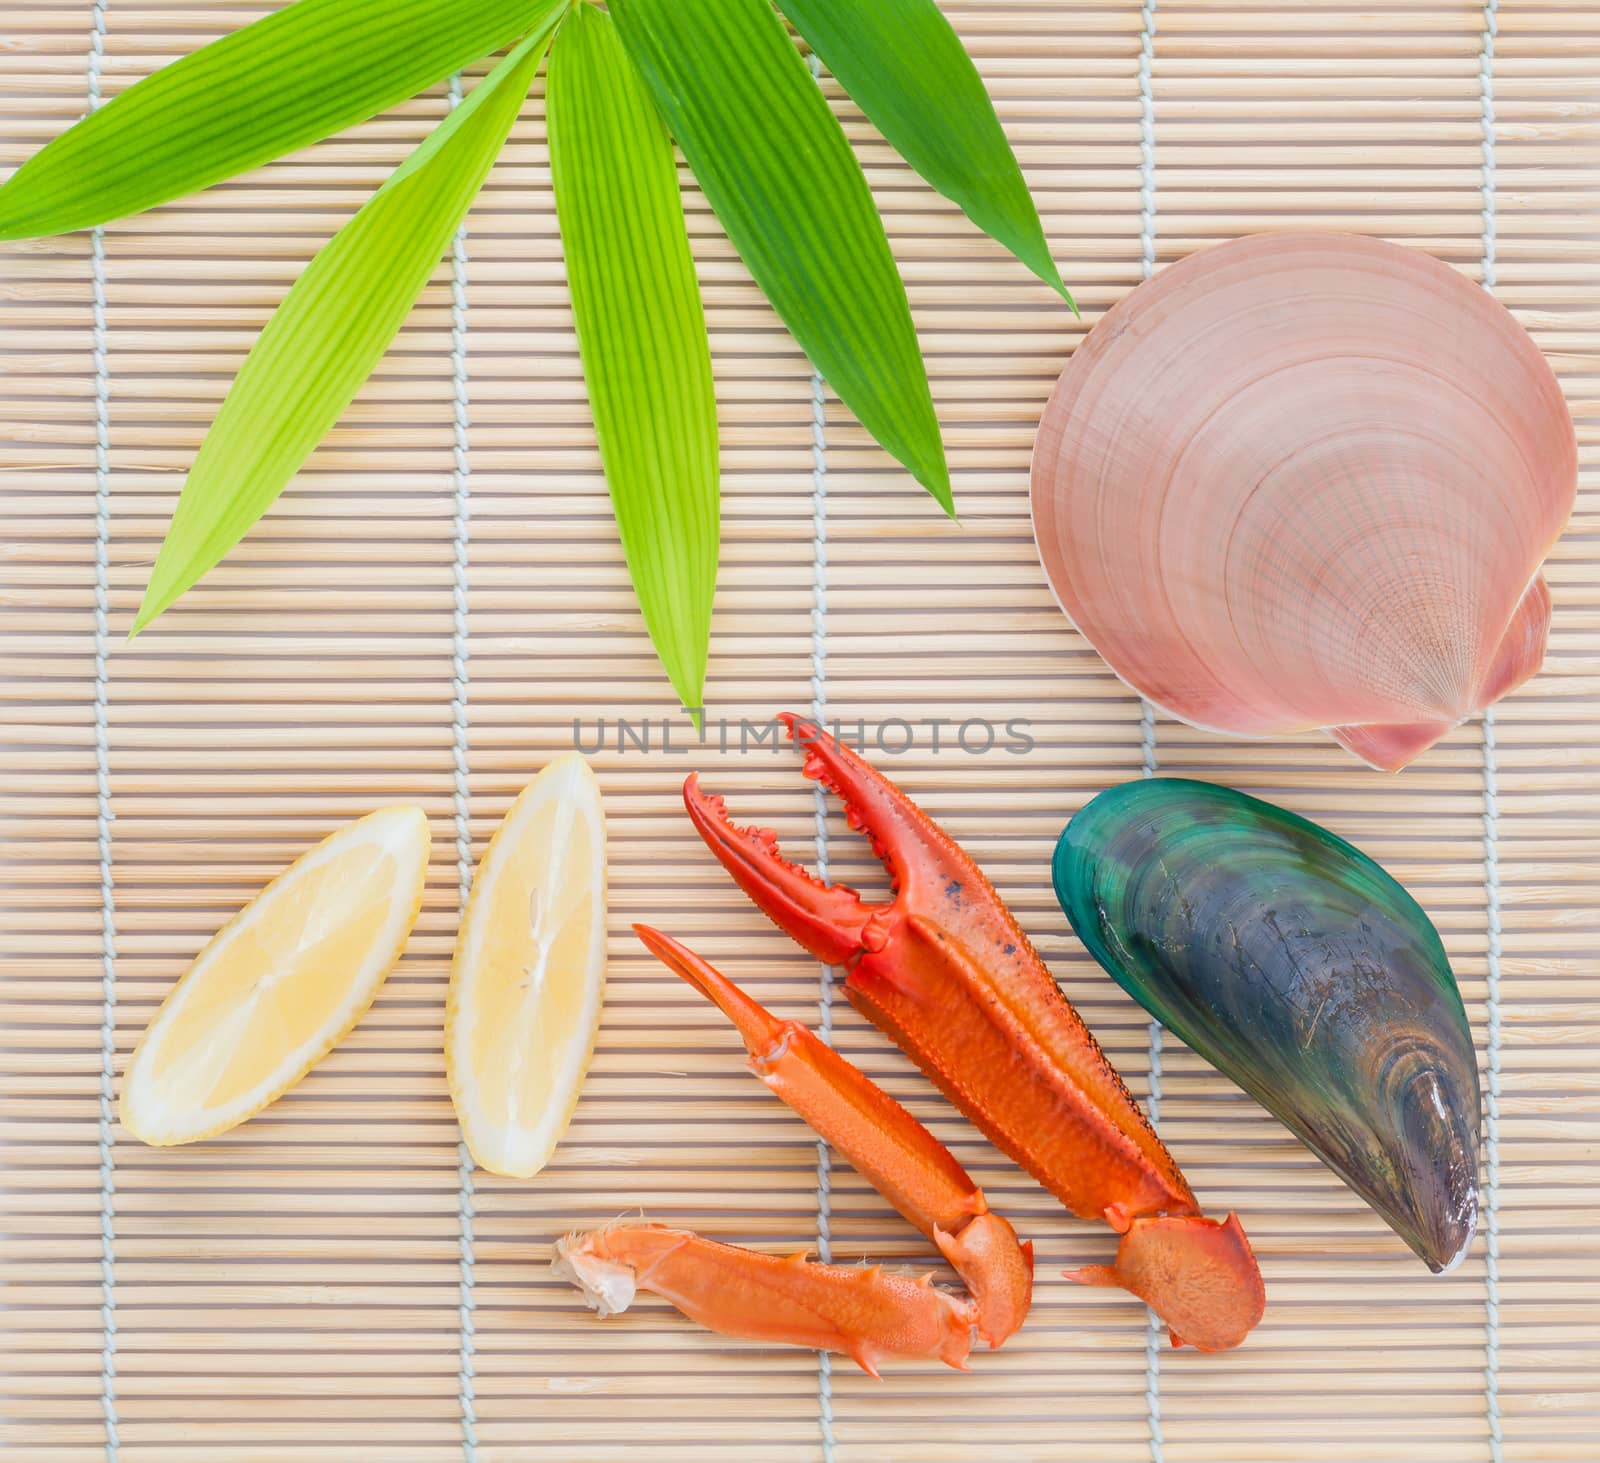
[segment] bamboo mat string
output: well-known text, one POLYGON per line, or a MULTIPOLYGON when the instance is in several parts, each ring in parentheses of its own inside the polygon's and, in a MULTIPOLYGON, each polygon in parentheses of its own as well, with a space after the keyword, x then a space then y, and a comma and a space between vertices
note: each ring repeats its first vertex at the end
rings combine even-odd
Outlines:
MULTIPOLYGON (((470 385, 467 361, 468 297, 467 225, 464 221, 454 237, 452 252, 451 335, 454 396, 453 490, 454 494, 452 673, 453 803, 458 875, 458 909, 463 917, 473 881, 469 761, 469 632, 468 603, 470 531, 470 385)), ((475 1195, 473 1158, 464 1140, 458 1140, 459 1308, 459 1364, 458 1383, 463 1455, 467 1463, 474 1463, 478 1449, 475 1362, 475 1195)), ((452 111, 464 100, 459 72, 450 81, 449 104, 452 111)))
MULTIPOLYGON (((1137 76, 1140 105, 1140 131, 1141 277, 1147 280, 1154 274, 1156 259, 1156 189, 1155 166, 1156 121, 1153 76, 1157 22, 1157 0, 1145 0, 1141 12, 1141 40, 1137 76)), ((1151 1463, 1165 1463, 1161 1408, 1161 1362, 1162 1326, 1156 1311, 1148 1308, 1146 1338, 1146 1401, 1151 1463)), ((1159 1126, 1162 1089, 1162 1026, 1153 1018, 1148 1025, 1148 1116, 1152 1126, 1159 1126)), ((1140 719, 1142 776, 1152 778, 1159 767, 1155 709, 1149 700, 1141 698, 1140 719)))
MULTIPOLYGON (((1486 708, 1483 720, 1483 819, 1487 933, 1486 986, 1487 1024, 1485 1142, 1485 1402, 1491 1463, 1503 1463, 1503 1438, 1499 1394, 1499 1094, 1501 1030, 1500 993, 1502 930, 1498 852, 1498 771, 1494 709, 1486 708)), ((1497 281, 1494 64, 1498 24, 1498 0, 1485 0, 1483 34, 1478 66, 1482 141, 1482 285, 1492 293, 1497 281)))
MULTIPOLYGON (((92 324, 95 414, 94 728, 97 844, 101 895, 102 994, 98 1120, 101 1250, 101 1402, 107 1459, 116 1463, 120 1449, 116 1387, 115 1193, 113 1082, 116 1044, 116 973, 117 917, 113 859, 109 740, 109 600, 111 511, 110 488, 110 398, 105 237, 103 227, 94 228, 91 238, 92 324)), ((108 0, 93 0, 91 37, 86 66, 87 99, 91 113, 102 105, 101 81, 106 36, 108 0)))
MULTIPOLYGON (((827 610, 827 459, 825 386, 821 372, 814 369, 811 375, 813 516, 811 675, 811 714, 820 730, 826 714, 827 610)), ((817 1247, 820 1261, 831 1262, 831 1159, 827 1142, 819 1137, 816 1144, 817 1247)), ((818 1351, 818 1408, 823 1463, 833 1463, 835 1446, 831 1355, 826 1349, 818 1351)), ((825 883, 829 880, 827 802, 821 783, 814 786, 816 864, 818 875, 825 883)), ((821 965, 819 983, 819 1036, 831 1045, 834 972, 831 966, 821 965)), ((813 53, 806 58, 813 77, 820 84, 821 60, 813 53)))
POLYGON ((1498 859, 1498 776, 1493 708, 1485 711, 1483 730, 1484 776, 1484 843, 1487 894, 1487 1085, 1485 1121, 1485 1288, 1486 1292, 1485 1397, 1492 1463, 1503 1463, 1503 1440, 1499 1393, 1499 1102, 1501 1023, 1499 997, 1502 938, 1498 859))

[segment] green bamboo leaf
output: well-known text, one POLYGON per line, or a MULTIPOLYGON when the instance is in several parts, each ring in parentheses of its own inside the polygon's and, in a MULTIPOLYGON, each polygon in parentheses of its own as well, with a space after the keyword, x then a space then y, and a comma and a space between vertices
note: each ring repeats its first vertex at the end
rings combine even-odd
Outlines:
POLYGON ((867 183, 842 131, 769 0, 610 0, 609 11, 710 203, 751 273, 807 355, 866 429, 953 514, 945 455, 906 295, 867 183))
POLYGON ((82 229, 145 210, 237 174, 367 119, 476 60, 499 50, 548 21, 569 0, 299 0, 146 77, 60 136, 24 164, 0 190, 0 240, 40 236, 82 229))
POLYGON ((928 183, 962 207, 971 220, 1072 303, 1054 262, 1035 205, 979 75, 960 40, 934 0, 776 0, 781 10, 878 130, 928 183))
POLYGON ((562 244, 580 352, 605 472, 634 587, 655 648, 684 707, 702 707, 719 539, 718 433, 709 344, 682 206, 673 146, 654 104, 605 12, 580 4, 567 19, 552 52, 545 93, 551 162, 562 244))
POLYGON ((307 266, 251 349, 190 471, 133 626, 136 634, 222 558, 267 509, 349 405, 408 317, 499 153, 538 69, 559 15, 552 12, 538 31, 517 46, 307 266))

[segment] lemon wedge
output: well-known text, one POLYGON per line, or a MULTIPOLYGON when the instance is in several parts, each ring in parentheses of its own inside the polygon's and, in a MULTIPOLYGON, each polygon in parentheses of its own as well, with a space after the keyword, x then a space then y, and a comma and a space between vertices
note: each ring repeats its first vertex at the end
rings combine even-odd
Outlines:
POLYGON ((598 783, 583 757, 569 753, 551 762, 515 800, 479 865, 457 939, 447 1010, 445 1044, 448 1081, 465 1141, 477 1165, 501 1176, 529 1179, 543 1168, 568 1124, 595 1045, 604 990, 606 917, 605 826, 598 783))
POLYGON ((287 868, 210 941, 164 1002, 142 1037, 127 1068, 120 1110, 124 1128, 146 1143, 164 1147, 210 1137, 242 1123, 287 1091, 342 1038, 365 1012, 400 954, 420 910, 430 851, 429 820, 419 807, 383 808, 340 829, 287 868))

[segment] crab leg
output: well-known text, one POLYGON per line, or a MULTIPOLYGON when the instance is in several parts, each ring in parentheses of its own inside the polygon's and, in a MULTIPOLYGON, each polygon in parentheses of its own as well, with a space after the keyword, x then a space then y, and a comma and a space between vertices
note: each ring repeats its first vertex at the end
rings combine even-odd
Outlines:
POLYGON ((891 874, 892 898, 871 904, 847 887, 825 884, 779 855, 774 833, 729 822, 721 799, 704 793, 694 775, 685 784, 685 807, 704 841, 755 903, 819 960, 846 968, 845 993, 857 1008, 890 1036, 988 1137, 1080 1217, 1102 1220, 1124 1237, 1115 1264, 1072 1276, 1089 1283, 1118 1283, 1146 1299, 1171 1326, 1174 1341, 1213 1351, 1237 1345, 1260 1318, 1265 1298, 1258 1267, 1240 1225, 1205 1218, 1178 1167, 978 866, 932 820, 866 762, 799 717, 780 718, 805 753, 804 773, 841 797, 851 827, 866 833, 891 874))
POLYGON ((709 998, 730 1018, 747 1045, 752 1072, 842 1154, 893 1206, 934 1242, 974 1295, 978 1333, 992 1347, 997 1347, 1022 1324, 1032 1299, 1033 1245, 1019 1243, 1010 1222, 989 1210, 985 1196, 946 1147, 906 1109, 857 1068, 797 1021, 780 1021, 692 950, 658 931, 636 923, 634 932, 660 960, 709 998))
POLYGON ((971 1303, 934 1287, 928 1277, 915 1278, 871 1268, 827 1265, 807 1261, 803 1253, 782 1258, 709 1240, 691 1232, 653 1224, 617 1225, 559 1240, 553 1270, 582 1289, 586 1300, 602 1317, 627 1310, 639 1288, 661 1295, 694 1321, 720 1333, 764 1342, 801 1345, 848 1354, 870 1375, 878 1377, 878 1361, 891 1356, 936 1358, 965 1371, 973 1319, 971 1303))

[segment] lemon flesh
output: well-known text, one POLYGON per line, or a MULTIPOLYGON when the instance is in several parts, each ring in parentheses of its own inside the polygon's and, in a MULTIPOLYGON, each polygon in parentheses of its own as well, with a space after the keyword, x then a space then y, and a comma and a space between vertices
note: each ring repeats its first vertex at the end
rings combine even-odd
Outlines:
POLYGON ((126 1073, 120 1111, 125 1129, 148 1144, 164 1146, 194 1141, 232 1129, 281 1096, 334 1046, 366 1011, 403 948, 421 908, 430 850, 429 820, 419 807, 381 809, 338 830, 286 869, 210 941, 166 999, 137 1046, 126 1073))
POLYGON ((570 753, 551 762, 517 798, 481 861, 459 932, 452 970, 446 1029, 446 1071, 465 1141, 478 1166, 505 1177, 530 1178, 544 1167, 569 1122, 594 1049, 604 991, 606 919, 605 827, 598 783, 583 757, 570 753))

